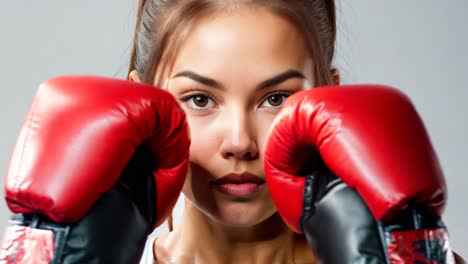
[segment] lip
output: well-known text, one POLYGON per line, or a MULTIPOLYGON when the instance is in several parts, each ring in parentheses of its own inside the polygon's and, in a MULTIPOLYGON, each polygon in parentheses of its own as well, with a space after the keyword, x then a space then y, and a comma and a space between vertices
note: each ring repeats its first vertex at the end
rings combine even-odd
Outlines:
POLYGON ((234 183, 253 183, 260 184, 265 183, 265 180, 258 176, 252 173, 248 172, 237 174, 239 173, 231 173, 227 174, 220 178, 213 181, 213 183, 217 184, 234 183))
POLYGON ((265 180, 258 176, 249 172, 245 172, 240 174, 236 173, 231 173, 227 174, 220 178, 212 181, 214 188, 224 194, 235 197, 245 197, 250 196, 258 192, 261 187, 265 184, 265 180))

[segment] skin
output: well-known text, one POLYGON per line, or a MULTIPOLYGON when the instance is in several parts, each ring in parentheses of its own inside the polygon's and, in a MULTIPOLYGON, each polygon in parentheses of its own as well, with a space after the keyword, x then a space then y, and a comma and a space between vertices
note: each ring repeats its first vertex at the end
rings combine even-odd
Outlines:
MULTIPOLYGON (((267 133, 284 100, 291 94, 305 88, 309 88, 313 82, 312 59, 307 50, 303 37, 289 21, 260 7, 242 7, 235 10, 218 12, 200 17, 182 44, 171 69, 165 77, 164 87, 177 98, 185 111, 191 132, 192 143, 190 151, 190 170, 183 189, 186 198, 183 218, 172 232, 156 240, 154 250, 158 263, 313 263, 314 259, 304 237, 295 235, 285 225, 278 215, 265 183, 255 194, 240 199, 222 193, 214 188, 210 182, 232 172, 239 173, 250 172, 264 179, 263 166, 263 150, 267 133)), ((137 73, 131 72, 130 80, 139 81, 137 73)))
MULTIPOLYGON (((192 144, 190 150, 190 168, 183 190, 186 198, 183 216, 173 231, 157 239, 153 246, 155 263, 318 263, 304 237, 291 232, 278 215, 267 188, 264 184, 255 194, 240 199, 226 195, 216 190, 210 182, 232 172, 249 172, 263 178, 263 150, 267 133, 285 98, 291 94, 300 90, 310 88, 313 82, 312 59, 307 51, 304 39, 294 26, 283 18, 260 7, 241 7, 236 9, 205 15, 199 18, 183 43, 171 68, 164 77, 163 84, 153 83, 167 90, 177 98, 185 111, 191 132, 192 144)), ((134 70, 128 78, 132 81, 141 82, 138 75, 134 70)), ((332 69, 334 80, 339 84, 339 73, 332 69)), ((456 254, 456 263, 466 263, 456 254)))

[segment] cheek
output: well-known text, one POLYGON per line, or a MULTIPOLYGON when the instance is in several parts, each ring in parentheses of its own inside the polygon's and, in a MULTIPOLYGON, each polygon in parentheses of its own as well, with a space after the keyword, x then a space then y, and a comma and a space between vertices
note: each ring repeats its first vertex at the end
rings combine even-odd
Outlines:
POLYGON ((266 112, 259 112, 256 119, 257 141, 257 146, 259 150, 260 154, 260 158, 263 162, 263 155, 268 133, 273 123, 275 116, 276 118, 276 113, 266 112))
POLYGON ((210 160, 213 155, 216 155, 218 149, 216 145, 216 137, 215 132, 216 130, 213 126, 213 122, 208 118, 192 117, 188 115, 187 117, 187 121, 190 128, 191 139, 190 154, 190 159, 192 162, 201 163, 204 161, 210 160))

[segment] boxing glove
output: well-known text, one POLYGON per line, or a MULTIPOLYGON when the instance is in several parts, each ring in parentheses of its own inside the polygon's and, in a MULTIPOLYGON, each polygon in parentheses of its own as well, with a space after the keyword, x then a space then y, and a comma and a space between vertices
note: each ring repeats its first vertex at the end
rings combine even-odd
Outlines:
POLYGON ((38 90, 15 145, 5 182, 5 197, 8 207, 15 214, 10 221, 12 225, 6 231, 0 257, 0 263, 136 263, 140 257, 148 234, 165 219, 176 201, 185 179, 188 162, 189 136, 184 113, 170 94, 153 86, 106 78, 94 77, 65 76, 49 80, 42 84, 38 90))
POLYGON ((423 124, 415 109, 407 97, 398 90, 382 86, 362 85, 364 86, 324 87, 299 92, 289 97, 275 120, 267 141, 264 162, 267 184, 279 212, 287 224, 294 230, 305 234, 314 252, 322 263, 453 263, 453 254, 450 248, 447 230, 441 219, 446 199, 446 183, 437 158, 423 124))

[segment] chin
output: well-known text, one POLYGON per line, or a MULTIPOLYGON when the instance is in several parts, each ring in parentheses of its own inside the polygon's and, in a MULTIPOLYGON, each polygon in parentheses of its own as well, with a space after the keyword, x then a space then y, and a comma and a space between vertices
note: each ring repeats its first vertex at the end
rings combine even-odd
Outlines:
POLYGON ((248 227, 256 225, 264 221, 273 215, 277 210, 270 198, 269 201, 262 200, 248 201, 225 200, 219 201, 218 205, 217 210, 211 213, 211 217, 222 224, 234 227, 248 227))
POLYGON ((210 186, 202 185, 194 185, 185 183, 183 191, 184 195, 190 200, 192 205, 203 214, 209 218, 223 225, 234 227, 250 227, 258 224, 269 218, 277 212, 277 208, 275 206, 266 186, 253 195, 245 197, 237 197, 226 195, 216 190, 210 186))

